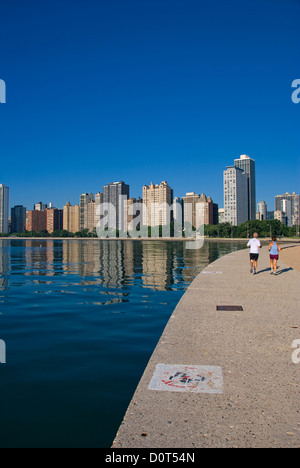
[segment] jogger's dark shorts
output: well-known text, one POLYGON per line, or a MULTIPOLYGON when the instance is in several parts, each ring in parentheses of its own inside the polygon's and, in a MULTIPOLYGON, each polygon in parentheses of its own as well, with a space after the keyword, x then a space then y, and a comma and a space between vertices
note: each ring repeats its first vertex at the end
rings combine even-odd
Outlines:
POLYGON ((251 260, 256 261, 259 259, 259 254, 250 254, 250 260, 253 261, 251 260))

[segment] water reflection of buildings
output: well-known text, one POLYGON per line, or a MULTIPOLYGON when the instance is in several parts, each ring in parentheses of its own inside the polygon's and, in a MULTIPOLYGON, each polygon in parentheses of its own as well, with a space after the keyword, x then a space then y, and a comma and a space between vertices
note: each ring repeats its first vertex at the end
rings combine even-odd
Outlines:
POLYGON ((65 271, 72 272, 77 272, 80 276, 85 278, 85 284, 95 284, 95 282, 110 287, 129 284, 131 278, 140 276, 144 287, 160 290, 164 290, 171 286, 174 281, 172 271, 178 267, 170 249, 170 245, 164 242, 159 243, 155 242, 133 242, 111 241, 89 241, 85 242, 63 242, 63 267, 65 271))
MULTIPOLYGON (((96 240, 80 241, 55 241, 51 240, 39 241, 35 240, 19 241, 0 240, 0 290, 8 288, 9 282, 7 274, 10 268, 18 270, 26 276, 49 277, 67 274, 82 277, 82 285, 102 285, 108 287, 129 286, 139 284, 145 288, 161 291, 168 290, 173 287, 183 289, 187 283, 190 283, 203 267, 219 256, 228 246, 223 247, 216 243, 205 243, 201 250, 186 250, 184 242, 146 241, 100 241, 96 240), (23 247, 16 250, 10 247, 23 247)), ((41 281, 42 277, 35 279, 41 281)))
MULTIPOLYGON (((9 241, 5 240, 0 240, 0 291, 4 291, 4 290, 8 289, 9 285, 8 277, 8 273, 10 269, 10 250, 9 241)), ((0 293, 0 298, 3 297, 0 293)))
POLYGON ((63 270, 70 272, 76 272, 82 277, 86 278, 86 284, 89 278, 93 278, 92 282, 109 286, 121 285, 126 277, 132 277, 134 273, 134 259, 133 244, 129 242, 91 241, 85 242, 63 242, 63 270))
POLYGON ((170 245, 166 242, 153 243, 149 242, 144 242, 142 245, 142 258, 143 280, 144 287, 159 290, 166 290, 172 283, 172 255, 168 252, 170 245))
POLYGON ((203 247, 200 249, 190 250, 183 247, 183 258, 184 268, 181 273, 183 278, 186 283, 190 283, 194 279, 196 274, 203 268, 207 266, 210 261, 214 259, 213 255, 211 254, 210 247, 210 243, 205 242, 203 247))
POLYGON ((29 240, 25 242, 25 257, 26 267, 25 276, 54 276, 56 272, 58 266, 57 261, 60 257, 59 252, 54 249, 55 241, 50 240, 44 241, 39 241, 29 240))
POLYGON ((190 283, 199 272, 202 266, 206 266, 212 256, 210 251, 210 247, 208 243, 200 250, 187 250, 183 242, 161 242, 157 243, 145 242, 143 245, 143 283, 145 287, 157 290, 166 290, 172 288, 175 284, 190 283))
POLYGON ((84 279, 84 284, 100 284, 110 287, 129 284, 129 279, 140 277, 143 287, 156 290, 167 290, 177 283, 187 282, 191 282, 200 267, 206 265, 210 258, 210 252, 208 244, 203 249, 194 251, 186 250, 183 243, 159 242, 151 242, 93 241, 74 242, 63 242, 63 271, 78 274, 84 279))

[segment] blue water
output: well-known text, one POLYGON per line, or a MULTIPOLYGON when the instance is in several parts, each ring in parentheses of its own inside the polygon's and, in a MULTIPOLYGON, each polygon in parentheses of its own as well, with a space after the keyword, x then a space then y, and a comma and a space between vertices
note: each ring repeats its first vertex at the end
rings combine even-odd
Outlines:
POLYGON ((0 366, 0 447, 110 447, 139 380, 171 314, 190 283, 205 266, 221 256, 241 248, 243 244, 209 242, 200 251, 186 250, 182 242, 96 241, 19 241, 0 240, 0 339, 7 343, 7 364, 0 366))

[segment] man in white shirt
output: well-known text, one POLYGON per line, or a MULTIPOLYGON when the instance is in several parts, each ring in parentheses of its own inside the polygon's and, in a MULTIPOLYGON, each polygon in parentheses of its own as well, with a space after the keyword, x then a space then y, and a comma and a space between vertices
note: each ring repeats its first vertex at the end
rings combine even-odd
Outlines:
POLYGON ((258 238, 258 233, 254 233, 254 238, 249 241, 247 245, 250 249, 250 267, 251 265, 250 273, 256 275, 257 273, 257 267, 259 255, 259 249, 262 248, 261 242, 258 238))

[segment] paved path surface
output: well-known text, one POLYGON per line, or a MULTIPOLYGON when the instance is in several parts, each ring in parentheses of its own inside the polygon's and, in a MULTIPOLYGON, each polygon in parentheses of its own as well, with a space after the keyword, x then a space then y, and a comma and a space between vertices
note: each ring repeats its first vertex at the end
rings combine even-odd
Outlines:
POLYGON ((282 251, 280 255, 281 260, 287 265, 288 265, 300 272, 300 246, 295 246, 291 247, 289 246, 285 247, 284 243, 282 246, 282 251))
POLYGON ((268 251, 264 246, 260 259, 260 272, 255 276, 250 275, 248 263, 248 251, 240 251, 219 259, 200 274, 190 287, 173 314, 140 382, 114 443, 113 447, 136 448, 250 447, 300 447, 300 364, 296 365, 292 362, 292 342, 300 337, 299 296, 300 273, 279 262, 280 274, 276 277, 270 275, 268 251), (221 366, 224 382, 222 394, 183 393, 149 390, 148 388, 158 363, 174 364, 221 366), (245 310, 236 312, 221 312, 216 310, 216 305, 241 305, 245 310))

